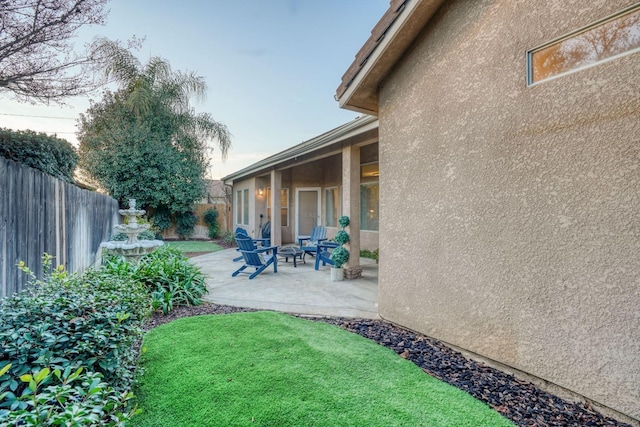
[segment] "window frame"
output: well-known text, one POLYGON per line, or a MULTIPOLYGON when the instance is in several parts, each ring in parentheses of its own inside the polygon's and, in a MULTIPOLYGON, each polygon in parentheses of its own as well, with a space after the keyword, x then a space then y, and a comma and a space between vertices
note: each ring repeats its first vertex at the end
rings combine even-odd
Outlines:
POLYGON ((379 232, 380 226, 380 184, 379 179, 375 181, 361 182, 360 185, 360 221, 360 227, 361 231, 379 232), (376 213, 377 219, 377 229, 364 228, 369 225, 367 220, 366 222, 363 217, 365 213, 362 204, 364 200, 362 196, 363 188, 371 186, 375 185, 378 189, 378 200, 376 213))
POLYGON ((591 63, 573 68, 536 81, 533 78, 533 67, 534 69, 533 55, 552 46, 578 36, 584 33, 629 14, 640 11, 640 3, 636 3, 620 11, 588 24, 576 30, 556 38, 548 42, 526 51, 526 84, 528 88, 552 80, 614 60, 623 56, 629 55, 640 51, 640 46, 591 63))
MULTIPOLYGON (((332 186, 330 187, 325 187, 324 192, 324 217, 325 215, 324 222, 325 227, 338 227, 338 220, 342 213, 342 197, 341 186, 332 186), (328 199, 329 201, 328 192, 333 190, 337 191, 338 204, 337 205, 337 213, 335 219, 335 225, 328 225, 329 214, 328 209, 328 199)), ((331 213, 332 218, 334 213, 331 213)))
POLYGON ((236 214, 235 219, 237 225, 248 226, 249 224, 249 189, 240 189, 236 191, 236 201, 235 205, 236 209, 236 214))
MULTIPOLYGON (((289 215, 290 211, 289 207, 290 199, 290 194, 289 189, 289 187, 281 188, 280 206, 280 210, 281 220, 282 222, 282 218, 286 218, 286 224, 281 222, 281 227, 289 227, 289 222, 290 220, 289 215), (284 191, 286 194, 286 207, 282 203, 282 195, 284 191), (285 216, 282 212, 286 212, 285 216)), ((272 195, 271 187, 267 187, 266 202, 267 200, 267 220, 270 221, 271 219, 271 193, 272 195)))

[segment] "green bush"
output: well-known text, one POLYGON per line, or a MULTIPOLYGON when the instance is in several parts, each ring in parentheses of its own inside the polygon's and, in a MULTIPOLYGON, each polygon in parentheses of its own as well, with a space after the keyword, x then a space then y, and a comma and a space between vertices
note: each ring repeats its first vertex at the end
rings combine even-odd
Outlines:
POLYGON ((73 182, 73 175, 78 159, 78 155, 72 145, 66 140, 33 131, 16 131, 0 127, 0 156, 39 170, 45 173, 68 182, 73 182))
POLYGON ((121 257, 113 256, 107 258, 103 270, 112 274, 131 278, 144 285, 151 296, 153 309, 168 313, 175 307, 199 305, 203 302, 201 298, 207 291, 204 274, 185 257, 179 250, 166 246, 162 246, 153 252, 141 258, 138 264, 129 263, 121 257))
POLYGON ((218 237, 219 233, 219 227, 218 218, 219 214, 216 209, 210 209, 205 212, 204 217, 204 221, 208 227, 208 235, 210 239, 214 239, 218 237))
POLYGON ((376 249, 373 251, 368 250, 364 249, 366 250, 361 250, 360 255, 361 257, 375 260, 377 264, 379 261, 379 249, 376 249))
POLYGON ((336 233, 334 240, 341 245, 333 250, 330 255, 330 259, 334 262, 334 267, 339 268, 346 264, 348 260, 350 255, 348 250, 342 246, 350 241, 350 237, 345 228, 349 225, 350 221, 348 216, 341 216, 338 220, 339 225, 341 229, 336 233))
POLYGON ((229 246, 234 246, 236 242, 235 241, 235 237, 233 232, 229 231, 225 231, 222 235, 221 238, 224 243, 229 246))
POLYGON ((350 240, 349 234, 344 230, 339 230, 336 234, 334 240, 338 243, 342 245, 343 245, 349 242, 350 240))
POLYGON ((102 380, 102 375, 98 373, 84 372, 82 368, 73 371, 70 366, 63 370, 57 369, 52 371, 47 367, 19 377, 21 381, 28 385, 22 393, 17 395, 10 391, 0 388, 0 402, 7 405, 5 409, 0 409, 0 426, 16 426, 20 425, 31 426, 49 425, 72 426, 123 426, 136 412, 136 407, 130 408, 133 395, 130 391, 118 392, 102 380))
MULTIPOLYGON (((90 269, 83 275, 67 275, 63 269, 47 273, 42 281, 32 281, 26 290, 0 301, 0 425, 120 425, 119 420, 130 416, 123 412, 133 382, 138 343, 143 333, 142 326, 150 311, 150 297, 142 285, 127 277, 90 269), (78 372, 79 367, 87 373, 83 376, 72 376, 71 371, 78 372), (91 420, 91 424, 83 423, 78 420, 91 420)), ((35 277, 22 262, 19 268, 35 277)), ((45 256, 45 267, 50 267, 50 258, 45 256)))
POLYGON ((179 236, 184 239, 188 238, 193 232, 195 225, 197 221, 197 217, 194 213, 189 211, 176 215, 176 225, 177 223, 176 231, 179 236))
POLYGON ((170 211, 164 207, 163 209, 159 209, 154 211, 151 216, 151 219, 155 227, 158 231, 160 233, 170 228, 172 224, 171 215, 170 211))
POLYGON ((344 247, 340 246, 332 250, 330 258, 333 262, 335 268, 340 268, 348 261, 349 257, 349 253, 344 247))
POLYGON ((135 281, 91 270, 81 276, 75 275, 67 276, 62 272, 56 272, 24 291, 0 301, 0 362, 13 364, 11 370, 0 378, 0 387, 6 386, 13 392, 20 391, 20 385, 8 376, 18 377, 27 373, 33 368, 55 368, 64 369, 68 366, 83 367, 90 371, 103 373, 105 380, 118 389, 125 389, 132 383, 135 360, 134 344, 142 336, 142 325, 149 313, 150 301, 145 289, 135 281))

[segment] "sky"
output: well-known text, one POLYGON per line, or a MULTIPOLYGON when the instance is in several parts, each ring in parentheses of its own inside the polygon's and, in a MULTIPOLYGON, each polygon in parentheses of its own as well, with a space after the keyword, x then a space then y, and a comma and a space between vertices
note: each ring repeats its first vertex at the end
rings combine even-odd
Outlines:
MULTIPOLYGON (((86 27, 79 32, 76 44, 78 48, 96 36, 122 41, 137 37, 145 37, 141 49, 135 53, 142 63, 155 56, 167 59, 174 70, 192 71, 204 77, 208 87, 207 97, 204 102, 192 101, 196 112, 210 113, 214 119, 227 125, 232 135, 232 147, 226 162, 222 163, 219 150, 214 150, 208 178, 218 179, 260 160, 332 129, 357 117, 357 112, 340 109, 334 95, 343 75, 389 5, 389 0, 187 0, 178 2, 170 0, 111 0, 106 7, 110 10, 106 25, 86 27)), ((85 112, 90 104, 90 99, 99 100, 100 94, 69 99, 66 106, 19 103, 6 91, 0 91, 0 127, 31 130, 57 135, 77 146, 76 125, 79 114, 85 112)))

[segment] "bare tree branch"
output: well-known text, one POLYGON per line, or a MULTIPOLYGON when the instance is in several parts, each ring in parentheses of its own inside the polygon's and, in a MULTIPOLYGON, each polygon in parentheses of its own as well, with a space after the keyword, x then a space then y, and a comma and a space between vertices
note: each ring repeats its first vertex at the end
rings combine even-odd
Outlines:
POLYGON ((61 102, 65 98, 86 93, 97 88, 105 82, 102 73, 98 79, 93 72, 100 57, 87 46, 82 54, 75 53, 72 40, 79 28, 88 25, 103 25, 107 14, 105 7, 109 0, 0 0, 0 92, 10 92, 16 100, 48 103, 52 101, 61 102))

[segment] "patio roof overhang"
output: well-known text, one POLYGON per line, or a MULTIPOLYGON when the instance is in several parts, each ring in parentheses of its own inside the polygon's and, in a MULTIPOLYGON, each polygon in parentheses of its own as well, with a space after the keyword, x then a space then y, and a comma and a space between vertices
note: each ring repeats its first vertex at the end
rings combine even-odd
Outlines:
POLYGON ((341 149, 343 143, 363 142, 367 141, 366 136, 378 129, 378 117, 365 115, 357 118, 345 124, 274 155, 266 158, 238 171, 223 177, 222 181, 228 185, 233 185, 233 182, 253 176, 257 176, 268 172, 274 169, 281 169, 289 167, 293 164, 300 164, 323 156, 331 152, 331 148, 335 148, 336 152, 341 149))
POLYGON ((352 110, 376 116, 378 112, 378 91, 381 83, 404 53, 431 19, 444 0, 391 0, 390 7, 373 29, 369 38, 357 54, 354 61, 342 77, 342 81, 336 92, 336 98, 341 108, 352 110))

